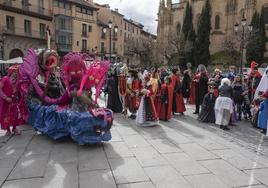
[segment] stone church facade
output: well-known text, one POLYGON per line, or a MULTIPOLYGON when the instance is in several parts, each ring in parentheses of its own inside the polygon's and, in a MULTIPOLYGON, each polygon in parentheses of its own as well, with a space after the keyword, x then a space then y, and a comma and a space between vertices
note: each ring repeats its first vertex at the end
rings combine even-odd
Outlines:
MULTIPOLYGON (((264 6, 265 18, 265 22, 267 26, 267 35, 268 33, 268 0, 211 0, 212 11, 211 22, 211 27, 212 25, 210 40, 211 40, 210 51, 211 55, 224 49, 224 43, 228 41, 233 41, 234 43, 235 49, 239 51, 239 43, 238 36, 235 36, 234 27, 235 23, 240 23, 243 16, 247 19, 247 23, 250 24, 253 15, 255 11, 261 12, 261 11, 264 6)), ((172 3, 172 0, 160 0, 158 17, 157 40, 161 47, 161 52, 167 52, 171 49, 169 42, 170 36, 179 35, 182 27, 183 21, 186 5, 188 0, 182 0, 178 3, 172 3)), ((189 0, 191 6, 193 11, 193 21, 194 27, 196 30, 197 25, 201 12, 206 0, 189 0)), ((163 55, 162 63, 166 61, 163 55)))

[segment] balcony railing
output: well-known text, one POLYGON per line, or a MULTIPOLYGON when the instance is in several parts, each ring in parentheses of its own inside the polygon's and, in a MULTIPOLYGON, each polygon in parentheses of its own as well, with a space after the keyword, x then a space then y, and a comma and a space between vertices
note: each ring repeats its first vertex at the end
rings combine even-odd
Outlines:
POLYGON ((69 44, 57 43, 57 47, 58 51, 67 52, 72 51, 72 44, 69 44))
POLYGON ((0 9, 2 9, 18 13, 31 16, 40 18, 48 20, 52 20, 53 18, 52 11, 45 8, 44 7, 33 4, 31 4, 23 5, 21 1, 7 0, 0 0, 0 9))
POLYGON ((84 37, 88 37, 88 33, 86 32, 82 32, 81 36, 84 37))
POLYGON ((8 28, 5 26, 4 28, 3 26, 1 30, 3 34, 13 35, 16 36, 20 36, 34 38, 41 39, 45 40, 46 37, 44 32, 41 32, 36 30, 32 30, 28 32, 25 32, 24 28, 14 27, 8 28))

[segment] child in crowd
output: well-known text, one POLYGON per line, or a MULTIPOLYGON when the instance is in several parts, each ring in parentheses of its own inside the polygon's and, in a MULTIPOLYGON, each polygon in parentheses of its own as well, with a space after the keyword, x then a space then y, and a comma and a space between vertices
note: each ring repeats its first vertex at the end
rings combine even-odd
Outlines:
POLYGON ((251 123, 253 127, 257 128, 258 126, 258 121, 260 105, 261 102, 260 99, 256 99, 253 101, 253 105, 251 107, 251 112, 252 116, 251 123))
POLYGON ((268 117, 268 89, 263 95, 264 100, 263 101, 260 106, 260 112, 258 120, 258 127, 262 129, 262 133, 265 134, 267 134, 268 117))

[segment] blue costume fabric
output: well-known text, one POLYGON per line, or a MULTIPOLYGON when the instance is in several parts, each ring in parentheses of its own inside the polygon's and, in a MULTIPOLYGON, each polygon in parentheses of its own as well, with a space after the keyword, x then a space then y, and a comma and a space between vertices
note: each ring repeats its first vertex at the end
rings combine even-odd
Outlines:
POLYGON ((267 129, 268 119, 268 99, 266 99, 261 103, 260 108, 260 112, 258 122, 258 127, 262 129, 267 129))
MULTIPOLYGON (((28 123, 32 125, 34 129, 51 138, 55 140, 61 139, 69 136, 76 142, 80 145, 101 143, 103 141, 108 141, 112 138, 110 130, 111 125, 109 125, 108 121, 102 116, 95 117, 89 112, 76 112, 66 109, 58 110, 58 105, 47 106, 41 105, 32 101, 27 101, 27 105, 30 113, 28 123)), ((107 116, 112 118, 113 116, 112 112, 108 111, 105 111, 107 116)))

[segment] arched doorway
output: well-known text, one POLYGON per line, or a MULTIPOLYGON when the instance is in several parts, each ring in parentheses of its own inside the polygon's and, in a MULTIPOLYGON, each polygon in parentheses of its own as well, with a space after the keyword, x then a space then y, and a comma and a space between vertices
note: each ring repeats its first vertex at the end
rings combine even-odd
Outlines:
POLYGON ((14 49, 10 52, 9 57, 11 59, 19 57, 23 57, 23 52, 20 50, 18 49, 14 49))

